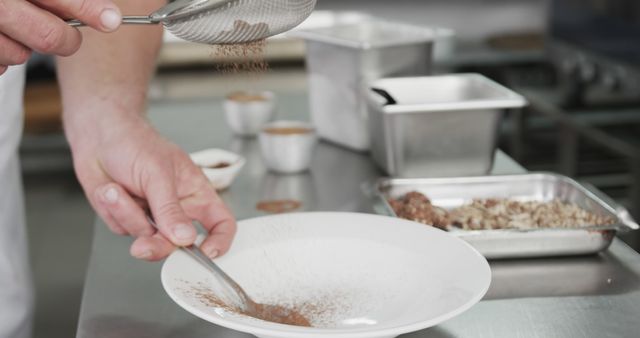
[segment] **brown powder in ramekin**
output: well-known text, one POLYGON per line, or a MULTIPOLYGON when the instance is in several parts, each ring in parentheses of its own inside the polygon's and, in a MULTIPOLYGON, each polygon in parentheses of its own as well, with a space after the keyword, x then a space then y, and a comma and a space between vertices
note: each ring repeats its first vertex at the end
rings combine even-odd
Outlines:
POLYGON ((271 200, 267 201, 262 201, 256 204, 256 209, 264 212, 277 214, 282 213, 290 212, 299 209, 302 205, 301 201, 293 200, 271 200))
POLYGON ((313 129, 304 127, 268 127, 270 128, 265 128, 263 131, 268 134, 275 135, 303 135, 308 134, 313 132, 313 129))

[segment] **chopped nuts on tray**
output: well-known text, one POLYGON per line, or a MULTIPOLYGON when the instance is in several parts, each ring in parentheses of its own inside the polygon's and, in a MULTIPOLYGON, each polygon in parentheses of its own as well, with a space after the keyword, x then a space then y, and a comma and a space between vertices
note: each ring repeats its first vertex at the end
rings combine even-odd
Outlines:
POLYGON ((609 217, 604 217, 585 210, 574 204, 562 202, 558 200, 547 202, 530 201, 524 202, 508 199, 477 199, 468 204, 448 211, 444 209, 433 205, 425 195, 415 191, 406 194, 398 199, 390 199, 389 203, 397 216, 403 218, 434 226, 442 229, 453 228, 460 228, 466 230, 513 229, 556 228, 566 228, 596 225, 609 225, 616 221, 609 217))

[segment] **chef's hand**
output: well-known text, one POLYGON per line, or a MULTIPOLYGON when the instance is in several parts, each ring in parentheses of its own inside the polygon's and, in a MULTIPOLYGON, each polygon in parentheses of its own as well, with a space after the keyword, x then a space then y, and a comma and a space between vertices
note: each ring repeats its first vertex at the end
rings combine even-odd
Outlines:
POLYGON ((102 125, 72 144, 76 173, 92 205, 114 233, 137 237, 130 249, 130 254, 139 259, 154 261, 166 257, 178 246, 192 245, 196 238, 196 230, 191 221, 198 220, 210 234, 200 248, 212 258, 222 254, 228 250, 236 229, 236 224, 232 215, 202 172, 181 149, 161 137, 142 116, 134 114, 113 114, 95 123, 102 125), (147 205, 158 226, 159 232, 149 224, 145 211, 147 205))
POLYGON ((110 0, 0 0, 0 75, 4 73, 9 66, 25 63, 33 50, 41 53, 68 56, 77 51, 81 43, 82 37, 78 30, 66 24, 62 18, 75 18, 100 31, 109 32, 116 30, 121 22, 121 14, 117 6, 110 0))

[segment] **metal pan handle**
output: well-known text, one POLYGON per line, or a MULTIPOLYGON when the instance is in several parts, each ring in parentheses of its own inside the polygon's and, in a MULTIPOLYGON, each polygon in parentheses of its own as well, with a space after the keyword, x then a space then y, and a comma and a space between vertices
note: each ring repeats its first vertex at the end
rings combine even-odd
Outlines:
POLYGON ((363 193, 369 200, 371 204, 371 207, 375 213, 380 215, 387 216, 397 217, 395 213, 391 208, 385 198, 379 190, 379 182, 365 182, 361 184, 361 190, 363 193))
POLYGON ((382 105, 393 105, 397 104, 397 101, 391 96, 389 92, 383 89, 372 87, 371 90, 374 93, 378 94, 381 98, 385 100, 385 103, 382 105))
POLYGON ((640 229, 640 225, 635 221, 630 213, 627 209, 616 202, 610 197, 601 191, 592 184, 584 182, 582 182, 582 186, 590 192, 610 206, 615 210, 616 215, 624 225, 625 225, 631 230, 636 230, 640 229))

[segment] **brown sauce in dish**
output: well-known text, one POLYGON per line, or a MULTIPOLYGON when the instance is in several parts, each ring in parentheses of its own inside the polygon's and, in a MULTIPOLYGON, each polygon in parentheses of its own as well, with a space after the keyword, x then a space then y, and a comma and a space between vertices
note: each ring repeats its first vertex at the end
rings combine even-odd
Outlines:
POLYGON ((269 128, 265 128, 264 131, 265 133, 275 135, 301 135, 308 134, 313 132, 313 129, 308 128, 304 127, 271 127, 269 128))
POLYGON ((204 167, 204 168, 213 169, 219 169, 226 168, 232 165, 230 164, 232 163, 225 162, 221 162, 216 164, 205 166, 204 167))
POLYGON ((268 98, 262 95, 243 92, 237 92, 227 95, 227 99, 239 102, 257 102, 266 101, 269 99, 268 98))
POLYGON ((256 204, 256 209, 268 213, 274 213, 274 214, 290 212, 299 209, 302 205, 301 201, 291 200, 272 200, 268 201, 262 201, 256 204))

